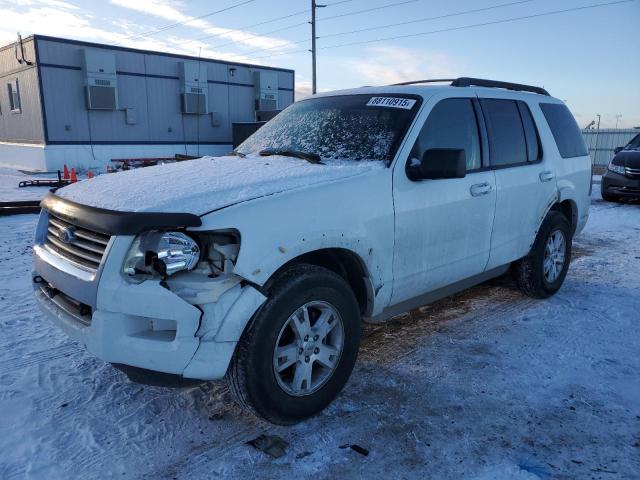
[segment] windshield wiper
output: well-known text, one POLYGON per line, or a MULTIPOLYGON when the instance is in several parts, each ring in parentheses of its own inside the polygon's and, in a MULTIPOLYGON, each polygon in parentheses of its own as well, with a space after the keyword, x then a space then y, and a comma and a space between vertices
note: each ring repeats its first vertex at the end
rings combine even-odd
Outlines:
POLYGON ((266 156, 279 155, 286 156, 303 159, 310 163, 317 164, 323 164, 319 155, 315 153, 299 151, 290 149, 278 149, 270 148, 259 151, 260 156, 266 156))

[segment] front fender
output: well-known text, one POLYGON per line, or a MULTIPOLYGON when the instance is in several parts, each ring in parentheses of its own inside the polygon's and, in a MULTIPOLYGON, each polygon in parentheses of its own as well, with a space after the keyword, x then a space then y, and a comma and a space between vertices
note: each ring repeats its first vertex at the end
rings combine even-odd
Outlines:
POLYGON ((283 265, 303 254, 323 249, 336 248, 349 250, 359 257, 368 272, 370 282, 377 293, 374 307, 388 303, 392 288, 393 230, 393 208, 390 171, 381 169, 355 178, 278 194, 234 205, 202 217, 202 226, 193 230, 212 230, 232 228, 241 233, 240 251, 233 272, 254 284, 261 286, 283 265))

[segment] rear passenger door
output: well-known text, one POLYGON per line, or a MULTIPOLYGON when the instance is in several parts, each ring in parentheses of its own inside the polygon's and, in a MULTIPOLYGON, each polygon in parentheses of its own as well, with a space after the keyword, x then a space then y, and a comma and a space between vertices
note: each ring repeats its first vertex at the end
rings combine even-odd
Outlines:
POLYGON ((508 98, 482 98, 480 101, 488 135, 490 164, 495 173, 497 198, 491 242, 491 250, 487 270, 513 261, 526 255, 533 241, 542 217, 555 199, 557 194, 556 181, 551 159, 545 157, 536 125, 526 102, 508 98))

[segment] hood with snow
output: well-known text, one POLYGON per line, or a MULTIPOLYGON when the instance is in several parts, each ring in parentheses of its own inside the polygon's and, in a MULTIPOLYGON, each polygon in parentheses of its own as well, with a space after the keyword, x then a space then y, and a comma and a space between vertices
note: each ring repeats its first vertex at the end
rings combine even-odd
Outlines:
POLYGON ((323 164, 312 164, 302 159, 280 156, 265 156, 251 155, 244 158, 236 156, 209 157, 102 175, 67 186, 57 191, 55 195, 80 204, 111 210, 134 212, 158 212, 189 213, 200 215, 241 202, 311 185, 339 180, 361 174, 376 169, 386 168, 381 161, 348 161, 328 160, 323 164))

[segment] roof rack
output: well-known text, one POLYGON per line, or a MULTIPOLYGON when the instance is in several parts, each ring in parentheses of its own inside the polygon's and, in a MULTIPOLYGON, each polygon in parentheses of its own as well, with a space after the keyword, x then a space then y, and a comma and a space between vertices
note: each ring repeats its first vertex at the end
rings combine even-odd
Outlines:
POLYGON ((398 86, 409 85, 425 83, 434 83, 449 82, 453 82, 457 79, 426 79, 424 80, 420 80, 403 82, 399 83, 392 84, 392 86, 398 86))
POLYGON ((492 80, 466 77, 462 77, 455 79, 431 79, 411 81, 404 82, 393 84, 393 86, 398 86, 428 83, 434 83, 451 82, 450 85, 456 87, 465 87, 474 86, 494 88, 500 88, 517 91, 524 91, 549 96, 548 91, 540 87, 522 84, 492 80))
POLYGON ((478 86, 482 87, 499 88, 518 91, 524 91, 549 96, 551 95, 544 88, 533 86, 515 83, 466 77, 460 77, 451 82, 451 86, 459 87, 478 86))

